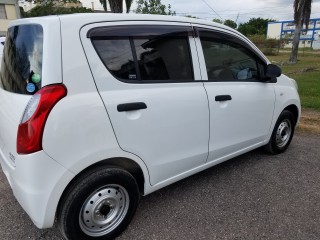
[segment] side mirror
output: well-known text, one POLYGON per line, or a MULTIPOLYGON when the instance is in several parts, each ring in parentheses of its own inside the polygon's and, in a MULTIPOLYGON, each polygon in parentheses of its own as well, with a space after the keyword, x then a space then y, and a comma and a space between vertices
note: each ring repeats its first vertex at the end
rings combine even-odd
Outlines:
POLYGON ((266 77, 270 78, 274 78, 279 77, 282 73, 282 72, 281 68, 276 65, 272 64, 270 64, 267 66, 266 73, 266 77))
POLYGON ((279 77, 282 73, 282 72, 281 68, 276 65, 272 64, 269 64, 266 69, 265 75, 266 76, 262 77, 262 81, 270 83, 276 83, 277 81, 277 77, 279 77))

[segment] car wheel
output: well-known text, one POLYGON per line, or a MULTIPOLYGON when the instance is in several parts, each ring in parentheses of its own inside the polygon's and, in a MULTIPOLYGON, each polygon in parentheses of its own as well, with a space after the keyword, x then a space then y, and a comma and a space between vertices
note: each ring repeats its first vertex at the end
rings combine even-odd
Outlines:
POLYGON ((92 170, 82 175, 73 182, 62 199, 58 211, 58 223, 61 231, 65 238, 72 240, 93 239, 97 240, 104 239, 113 239, 119 235, 129 224, 137 208, 140 196, 137 183, 134 177, 128 172, 122 169, 101 167, 92 170))
POLYGON ((289 111, 288 110, 284 110, 280 115, 277 121, 273 130, 272 135, 270 139, 268 144, 264 148, 269 152, 273 154, 278 154, 284 152, 288 147, 292 139, 294 133, 295 127, 295 122, 293 114, 289 111))

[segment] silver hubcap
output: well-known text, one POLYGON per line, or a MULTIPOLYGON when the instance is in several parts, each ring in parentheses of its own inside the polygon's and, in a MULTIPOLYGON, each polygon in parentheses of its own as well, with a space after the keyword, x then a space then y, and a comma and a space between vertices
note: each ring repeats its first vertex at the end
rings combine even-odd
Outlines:
POLYGON ((285 146, 288 142, 290 138, 292 132, 292 128, 291 123, 289 120, 286 119, 282 121, 278 127, 276 135, 276 146, 280 148, 285 146))
POLYGON ((107 185, 96 191, 87 198, 82 207, 79 216, 79 222, 80 226, 84 233, 88 235, 93 237, 97 237, 102 236, 109 233, 115 229, 123 220, 128 211, 129 205, 129 197, 128 193, 124 188, 119 185, 107 185))

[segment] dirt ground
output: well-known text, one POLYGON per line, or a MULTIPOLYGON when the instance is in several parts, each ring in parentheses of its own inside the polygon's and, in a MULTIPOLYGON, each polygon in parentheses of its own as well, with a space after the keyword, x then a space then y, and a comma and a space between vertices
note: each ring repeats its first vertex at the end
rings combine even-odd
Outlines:
POLYGON ((320 112, 310 109, 302 109, 302 112, 299 125, 298 126, 298 131, 307 132, 311 132, 320 134, 320 112))

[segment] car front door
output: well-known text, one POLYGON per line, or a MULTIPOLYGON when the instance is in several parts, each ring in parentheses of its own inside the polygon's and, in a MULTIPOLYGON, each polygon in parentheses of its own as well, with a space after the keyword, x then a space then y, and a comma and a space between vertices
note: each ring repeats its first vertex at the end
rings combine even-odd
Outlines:
POLYGON ((197 57, 191 57, 197 55, 191 25, 180 23, 169 23, 163 24, 155 22, 129 22, 115 23, 101 23, 84 27, 81 32, 81 36, 85 51, 97 86, 107 110, 118 141, 121 148, 138 156, 146 163, 150 174, 151 185, 155 185, 178 176, 178 175, 205 163, 208 155, 209 127, 209 114, 207 96, 202 82, 196 81, 195 79, 201 80, 197 57))
POLYGON ((232 34, 211 29, 197 28, 199 37, 197 41, 200 59, 205 63, 206 68, 203 70, 202 75, 207 77, 208 81, 204 83, 208 96, 210 112, 210 131, 209 154, 208 161, 215 161, 222 160, 227 157, 231 157, 254 148, 264 143, 269 133, 274 110, 275 96, 273 83, 268 83, 262 80, 266 64, 251 48, 249 44, 232 34))

